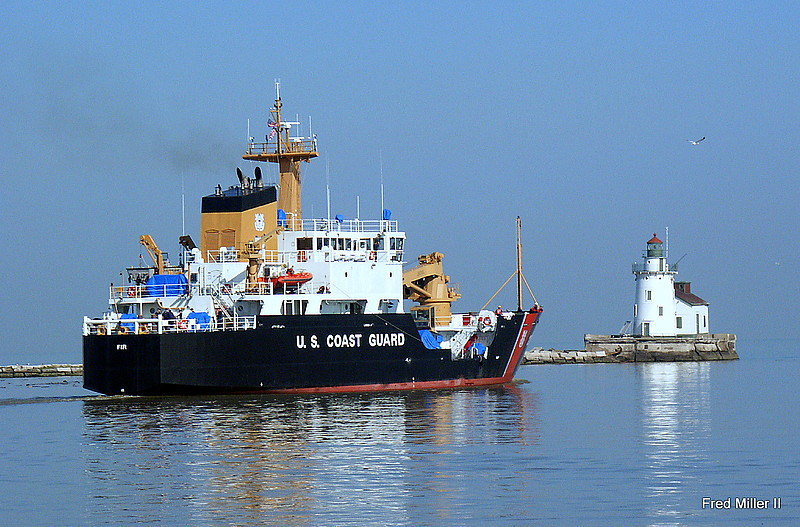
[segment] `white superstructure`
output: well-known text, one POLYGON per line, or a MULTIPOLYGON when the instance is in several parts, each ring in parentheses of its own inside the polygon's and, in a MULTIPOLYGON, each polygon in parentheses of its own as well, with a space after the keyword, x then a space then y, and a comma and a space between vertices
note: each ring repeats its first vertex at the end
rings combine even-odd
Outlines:
POLYGON ((329 221, 322 219, 305 219, 298 223, 297 230, 286 230, 278 234, 278 251, 261 249, 256 281, 247 282, 248 262, 242 261, 235 250, 210 251, 206 259, 196 259, 189 263, 189 272, 193 277, 191 287, 200 290, 222 286, 223 302, 235 306, 238 315, 403 313, 402 292, 402 270, 405 233, 397 231, 397 221, 383 220, 365 221, 359 220, 329 221), (278 285, 270 277, 301 277, 303 283, 278 285))

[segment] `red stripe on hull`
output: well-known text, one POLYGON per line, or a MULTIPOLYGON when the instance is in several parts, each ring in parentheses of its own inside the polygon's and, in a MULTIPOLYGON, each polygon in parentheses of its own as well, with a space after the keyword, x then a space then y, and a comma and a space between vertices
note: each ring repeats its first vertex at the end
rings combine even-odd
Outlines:
POLYGON ((500 377, 477 379, 467 379, 463 378, 448 380, 436 381, 414 382, 344 386, 297 388, 267 390, 259 393, 282 394, 332 393, 374 392, 391 391, 424 390, 480 387, 507 384, 511 379, 507 380, 506 377, 500 377))

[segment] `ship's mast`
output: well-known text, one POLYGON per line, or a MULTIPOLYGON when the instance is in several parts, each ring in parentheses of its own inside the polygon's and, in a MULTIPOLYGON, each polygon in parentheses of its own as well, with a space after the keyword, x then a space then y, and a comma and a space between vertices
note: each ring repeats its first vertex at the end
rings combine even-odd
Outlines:
POLYGON ((290 137, 291 125, 300 123, 282 121, 282 101, 280 95, 280 83, 276 81, 276 100, 270 111, 271 117, 267 124, 271 130, 264 143, 250 143, 246 154, 242 156, 244 160, 278 163, 280 172, 278 206, 286 212, 288 221, 288 228, 293 231, 302 228, 301 171, 300 165, 301 161, 307 161, 318 156, 316 141, 313 136, 308 138, 300 137, 290 137))
POLYGON ((521 220, 519 215, 516 220, 517 240, 517 247, 516 245, 517 253, 517 289, 518 311, 523 311, 523 298, 522 285, 523 281, 522 266, 522 255, 521 232, 521 220))

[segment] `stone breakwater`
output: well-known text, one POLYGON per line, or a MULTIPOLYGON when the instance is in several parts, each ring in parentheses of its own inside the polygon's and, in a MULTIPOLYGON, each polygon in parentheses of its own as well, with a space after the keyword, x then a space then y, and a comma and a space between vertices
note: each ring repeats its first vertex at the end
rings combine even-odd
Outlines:
POLYGON ((736 334, 717 334, 680 337, 644 337, 597 335, 586 334, 585 339, 585 350, 545 350, 541 348, 534 348, 525 353, 523 364, 605 363, 657 362, 735 360, 739 358, 736 349, 736 334))
POLYGON ((40 377, 63 376, 83 376, 83 364, 48 364, 46 365, 12 365, 0 367, 0 378, 25 377, 40 377))

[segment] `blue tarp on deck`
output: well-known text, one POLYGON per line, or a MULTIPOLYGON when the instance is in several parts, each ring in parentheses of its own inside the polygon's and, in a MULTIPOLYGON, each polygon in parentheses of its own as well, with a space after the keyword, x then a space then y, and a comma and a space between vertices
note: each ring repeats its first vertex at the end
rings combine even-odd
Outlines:
POLYGON ((210 330, 211 328, 211 319, 210 315, 206 312, 192 312, 188 315, 187 319, 194 319, 196 323, 201 331, 210 330))
POLYGON ((429 330, 419 330, 420 336, 422 341, 426 348, 431 349, 439 349, 441 348, 440 344, 444 338, 442 336, 434 333, 429 330))
MULTIPOLYGON (((119 325, 131 332, 135 332, 135 322, 124 322, 119 325)), ((128 320, 132 319, 135 320, 138 318, 136 314, 125 313, 120 315, 120 320, 128 320)))
POLYGON ((151 277, 146 284, 146 296, 173 296, 185 294, 188 290, 188 282, 186 276, 182 274, 166 275, 157 275, 151 277))
POLYGON ((475 342, 470 346, 469 351, 478 355, 483 356, 484 356, 487 350, 487 347, 483 344, 479 342, 475 342))

